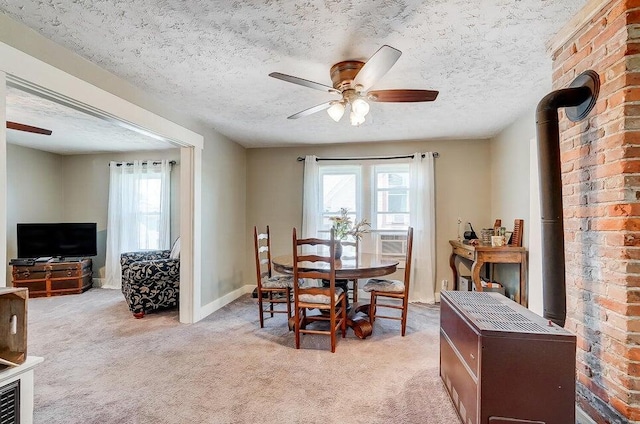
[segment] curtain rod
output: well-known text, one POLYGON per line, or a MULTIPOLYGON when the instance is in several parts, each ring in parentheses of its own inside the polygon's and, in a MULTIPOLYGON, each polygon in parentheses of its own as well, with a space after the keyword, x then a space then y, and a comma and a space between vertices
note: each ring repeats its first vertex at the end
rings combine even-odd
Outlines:
MULTIPOLYGON (((177 162, 173 160, 168 162, 171 165, 175 165, 177 162)), ((162 163, 160 162, 155 161, 151 163, 153 164, 151 165, 158 165, 162 163)), ((128 166, 132 166, 135 164, 131 162, 127 162, 126 165, 128 166)), ((118 167, 119 167, 123 165, 123 163, 119 163, 115 165, 118 167)), ((148 163, 147 161, 143 161, 142 164, 143 165, 147 165, 148 163)), ((110 164, 109 165, 110 167, 110 164)))
MULTIPOLYGON (((395 156, 373 157, 362 157, 340 158, 316 158, 316 161, 339 161, 362 160, 380 160, 399 159, 414 158, 414 155, 404 155, 402 156, 395 156)), ((437 152, 433 152, 433 157, 438 158, 440 153, 437 152)), ((306 159, 303 157, 297 157, 297 161, 303 161, 306 159)), ((420 155, 424 158, 425 154, 420 155)))

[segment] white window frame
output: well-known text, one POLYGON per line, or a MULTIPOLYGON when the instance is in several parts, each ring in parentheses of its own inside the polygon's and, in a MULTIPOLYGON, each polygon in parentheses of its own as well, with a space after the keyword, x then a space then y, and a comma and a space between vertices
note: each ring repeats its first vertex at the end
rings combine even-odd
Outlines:
MULTIPOLYGON (((399 191, 398 189, 378 188, 378 173, 401 172, 409 174, 410 170, 410 164, 402 161, 401 163, 381 164, 376 164, 372 166, 372 185, 371 189, 372 195, 372 237, 375 244, 375 253, 390 259, 394 259, 400 261, 399 268, 404 268, 404 260, 406 256, 406 232, 408 225, 401 229, 385 229, 377 228, 378 218, 378 214, 393 214, 389 212, 381 212, 378 207, 378 199, 381 192, 399 191), (400 249, 394 249, 391 246, 400 244, 400 249), (399 253, 384 253, 395 250, 399 253)), ((411 217, 410 204, 410 180, 408 180, 406 188, 401 190, 406 191, 407 199, 407 210, 399 213, 408 213, 411 217)))
POLYGON ((373 195, 372 204, 372 224, 377 231, 384 232, 390 231, 396 233, 399 231, 407 231, 408 225, 401 229, 383 229, 377 228, 378 220, 379 215, 409 214, 409 217, 411 212, 409 208, 410 203, 409 199, 410 193, 409 181, 407 179, 407 186, 402 188, 380 188, 378 185, 378 174, 395 172, 400 173, 405 173, 409 176, 409 164, 385 164, 381 165, 373 165, 373 177, 372 191, 373 195), (395 212, 381 211, 378 207, 379 203, 378 201, 381 193, 399 192, 401 191, 407 196, 407 209, 400 212, 395 212))
POLYGON ((356 197, 355 201, 356 207, 355 211, 349 210, 350 213, 355 213, 355 220, 361 220, 363 215, 362 188, 363 181, 362 174, 362 165, 358 164, 348 164, 343 165, 319 165, 319 174, 320 194, 321 198, 318 206, 319 210, 317 211, 319 224, 318 229, 318 234, 329 234, 330 228, 324 226, 325 217, 336 216, 341 212, 339 210, 333 211, 323 211, 324 203, 324 175, 336 175, 353 174, 356 178, 356 197))
MULTIPOLYGON (((378 189, 376 176, 380 172, 409 172, 409 162, 386 163, 361 161, 347 164, 335 164, 319 165, 319 175, 321 199, 318 205, 318 222, 322 223, 318 229, 319 236, 323 237, 329 233, 329 229, 323 226, 325 216, 337 216, 340 211, 323 211, 324 199, 323 175, 332 174, 344 174, 353 172, 356 176, 356 204, 355 219, 358 221, 365 218, 372 224, 370 241, 364 241, 361 245, 361 249, 400 261, 400 268, 404 267, 404 260, 406 253, 406 229, 377 229, 377 223, 378 209, 377 204, 379 191, 392 191, 388 189, 378 189), (395 254, 383 253, 385 243, 395 244, 402 243, 401 253, 395 254), (384 239, 389 236, 389 240, 384 239)), ((410 196, 410 188, 408 184, 406 190, 407 196, 410 196)), ((408 200, 407 207, 412 203, 408 200)), ((405 213, 411 213, 410 209, 405 213)))
MULTIPOLYGON (((144 180, 157 180, 160 186, 157 198, 153 199, 154 203, 157 203, 158 209, 157 211, 149 211, 142 207, 142 196, 139 197, 137 204, 138 214, 147 218, 156 217, 158 223, 160 223, 161 209, 160 203, 162 198, 162 178, 160 172, 155 172, 152 170, 146 172, 138 177, 137 192, 141 193, 145 192, 145 196, 149 196, 148 191, 143 189, 140 183, 144 180)), ((139 245, 139 250, 162 250, 166 248, 165 246, 161 246, 161 237, 162 229, 158 227, 157 237, 152 241, 149 237, 149 230, 141 231, 140 225, 136 230, 139 235, 145 234, 143 235, 147 236, 143 239, 139 237, 140 247, 139 245)))

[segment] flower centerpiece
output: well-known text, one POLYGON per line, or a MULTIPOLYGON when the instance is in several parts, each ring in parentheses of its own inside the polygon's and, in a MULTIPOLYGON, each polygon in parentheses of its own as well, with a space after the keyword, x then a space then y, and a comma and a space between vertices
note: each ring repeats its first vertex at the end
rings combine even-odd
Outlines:
POLYGON ((370 232, 370 224, 365 218, 355 223, 354 224, 348 214, 348 208, 340 208, 340 216, 334 216, 329 218, 332 222, 332 227, 334 231, 334 235, 337 242, 335 252, 336 259, 340 257, 342 253, 342 246, 340 241, 346 239, 349 235, 359 240, 361 240, 363 234, 370 232))

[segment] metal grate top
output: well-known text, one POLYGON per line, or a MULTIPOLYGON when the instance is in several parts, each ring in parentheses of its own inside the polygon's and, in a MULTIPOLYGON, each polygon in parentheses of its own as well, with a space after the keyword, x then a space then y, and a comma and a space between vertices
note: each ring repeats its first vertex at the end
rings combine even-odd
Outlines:
POLYGON ((456 307, 464 312, 476 325, 480 330, 489 330, 524 333, 553 334, 570 334, 569 332, 537 315, 517 303, 498 293, 460 291, 449 291, 444 294, 456 307))

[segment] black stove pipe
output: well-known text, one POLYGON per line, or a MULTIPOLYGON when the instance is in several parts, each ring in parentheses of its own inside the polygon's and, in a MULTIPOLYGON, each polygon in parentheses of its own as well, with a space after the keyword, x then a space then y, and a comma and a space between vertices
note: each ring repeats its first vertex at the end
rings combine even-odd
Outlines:
POLYGON ((599 76, 593 71, 587 71, 576 78, 569 88, 562 89, 549 93, 538 104, 536 114, 541 215, 542 263, 544 317, 563 327, 566 319, 566 297, 562 191, 558 117, 558 109, 564 107, 568 118, 573 121, 584 119, 595 105, 599 89, 599 76))

